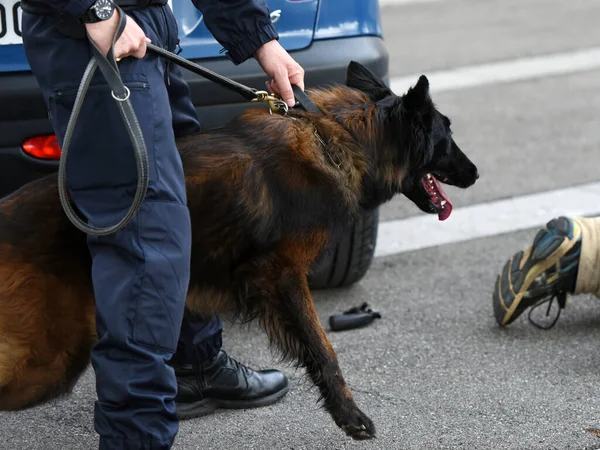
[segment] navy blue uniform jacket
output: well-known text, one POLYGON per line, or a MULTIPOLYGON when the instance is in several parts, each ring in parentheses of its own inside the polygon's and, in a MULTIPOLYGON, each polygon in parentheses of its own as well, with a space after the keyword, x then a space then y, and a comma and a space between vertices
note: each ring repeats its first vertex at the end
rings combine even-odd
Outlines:
MULTIPOLYGON (((203 14, 204 23, 215 38, 226 50, 230 59, 237 65, 250 58, 259 47, 270 40, 278 39, 278 35, 271 22, 268 6, 264 0, 190 0, 203 14)), ((65 14, 77 17, 83 14, 96 0, 40 0, 65 14)))

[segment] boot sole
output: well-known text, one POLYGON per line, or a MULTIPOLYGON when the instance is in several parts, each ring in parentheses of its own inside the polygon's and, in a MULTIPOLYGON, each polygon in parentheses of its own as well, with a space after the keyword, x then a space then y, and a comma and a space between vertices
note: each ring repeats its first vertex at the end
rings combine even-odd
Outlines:
POLYGON ((267 406, 274 404, 287 394, 289 387, 288 385, 281 390, 267 396, 256 399, 246 400, 233 400, 209 398, 204 399, 197 402, 189 403, 176 403, 178 420, 187 420, 204 416, 212 413, 219 409, 248 409, 267 406))
POLYGON ((547 222, 547 230, 540 230, 536 236, 533 245, 524 251, 519 252, 506 262, 501 273, 497 278, 493 295, 493 310, 496 321, 502 327, 512 323, 529 305, 522 304, 523 296, 529 289, 534 280, 542 273, 557 263, 576 243, 581 235, 581 227, 573 217, 570 222, 566 217, 560 217, 547 222), (548 234, 549 230, 553 230, 555 234, 551 241, 542 245, 542 238, 548 234))

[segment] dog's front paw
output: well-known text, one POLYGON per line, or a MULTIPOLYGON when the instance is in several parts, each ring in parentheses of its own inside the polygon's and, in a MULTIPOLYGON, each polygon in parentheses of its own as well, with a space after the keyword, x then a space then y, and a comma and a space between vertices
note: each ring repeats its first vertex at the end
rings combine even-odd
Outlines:
POLYGON ((353 411, 348 411, 343 414, 343 416, 339 422, 342 430, 354 440, 365 440, 375 438, 375 427, 373 423, 363 412, 357 408, 353 411))

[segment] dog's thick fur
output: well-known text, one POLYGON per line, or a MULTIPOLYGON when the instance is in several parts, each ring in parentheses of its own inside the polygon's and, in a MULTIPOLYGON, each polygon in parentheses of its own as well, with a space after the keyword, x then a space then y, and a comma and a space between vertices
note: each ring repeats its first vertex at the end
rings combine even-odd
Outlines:
MULTIPOLYGON (((338 426, 355 439, 366 439, 375 435, 374 423, 358 408, 342 375, 334 351, 318 319, 307 281, 309 269, 328 243, 336 239, 364 208, 374 208, 401 192, 428 213, 437 211, 422 185, 423 176, 430 172, 444 182, 465 188, 476 182, 477 170, 452 139, 449 120, 434 107, 429 94, 428 81, 424 76, 403 96, 395 96, 383 82, 360 64, 351 62, 348 69, 347 85, 307 91, 324 115, 292 110, 289 116, 271 115, 266 108, 249 109, 225 128, 181 138, 178 143, 185 170, 192 231, 191 279, 186 304, 187 314, 228 316, 250 320, 257 318, 273 344, 286 359, 304 367, 321 394, 324 406, 338 426)), ((91 280, 91 262, 84 235, 74 228, 63 213, 56 189, 55 174, 29 183, 0 202, 0 410, 15 410, 31 407, 69 392, 88 364, 90 350, 96 339, 94 298, 91 280)))

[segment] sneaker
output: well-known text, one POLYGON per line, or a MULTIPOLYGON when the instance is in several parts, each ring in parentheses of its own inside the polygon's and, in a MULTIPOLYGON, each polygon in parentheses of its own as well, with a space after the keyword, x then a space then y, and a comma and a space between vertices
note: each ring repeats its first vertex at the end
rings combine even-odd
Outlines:
POLYGON ((575 220, 562 216, 548 222, 545 229, 539 231, 530 247, 517 253, 507 261, 497 279, 493 295, 493 310, 497 322, 501 327, 511 323, 530 307, 529 320, 536 326, 546 329, 551 328, 557 321, 561 311, 566 305, 567 294, 574 292, 581 250, 581 228, 575 220), (549 326, 543 326, 532 320, 531 314, 534 309, 544 303, 550 301, 547 314, 549 314, 554 298, 558 300, 559 309, 555 319, 549 326))
POLYGON ((184 420, 198 417, 212 413, 218 408, 233 409, 244 409, 270 405, 281 399, 287 392, 289 388, 287 378, 282 372, 275 370, 256 371, 240 363, 227 355, 223 350, 210 362, 198 367, 190 365, 174 365, 178 386, 178 392, 175 399, 177 413, 180 420, 184 420))

